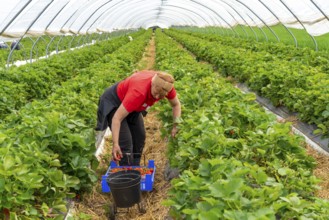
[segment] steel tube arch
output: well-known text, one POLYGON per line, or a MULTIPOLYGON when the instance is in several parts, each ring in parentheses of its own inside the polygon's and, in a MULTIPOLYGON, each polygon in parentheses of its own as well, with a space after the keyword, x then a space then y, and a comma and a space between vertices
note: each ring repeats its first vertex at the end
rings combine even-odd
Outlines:
MULTIPOLYGON (((254 34, 257 40, 257 38, 256 33, 255 32, 250 26, 246 20, 245 20, 243 16, 241 16, 239 12, 233 7, 228 3, 226 1, 222 0, 219 1, 223 3, 232 9, 249 27, 254 34)), ((243 26, 241 26, 247 37, 248 38, 249 36, 247 32, 246 31, 243 26)))
MULTIPOLYGON (((234 10, 247 25, 253 33, 255 36, 257 42, 258 40, 258 36, 257 34, 253 29, 248 23, 242 15, 236 10, 234 6, 233 6, 230 4, 234 2, 231 2, 229 3, 223 0, 218 0, 221 2, 225 4, 234 10)), ((256 23, 250 15, 246 12, 245 12, 247 16, 252 21, 256 24, 256 23)), ((266 36, 262 29, 258 27, 265 36, 266 38, 266 36)), ((244 7, 243 4, 242 7, 244 7)), ((219 3, 218 1, 217 3, 219 3)))
POLYGON ((329 19, 328 17, 321 8, 312 0, 310 0, 313 4, 324 16, 328 21, 329 19))
MULTIPOLYGON (((114 14, 106 16, 106 19, 103 19, 103 21, 106 20, 110 20, 109 16, 114 16, 115 18, 115 15, 119 13, 120 15, 125 14, 119 10, 118 11, 117 9, 116 14, 114 14)), ((143 15, 144 17, 146 13, 147 12, 141 11, 137 11, 134 13, 139 13, 143 15)), ((131 24, 126 22, 124 25, 121 26, 125 27, 130 27, 131 25, 131 24)), ((125 12, 128 13, 130 13, 129 17, 131 17, 135 15, 135 14, 129 11, 125 12)), ((192 23, 195 23, 196 24, 195 20, 191 18, 192 17, 189 17, 190 21, 192 19, 192 23)), ((155 9, 153 10, 152 10, 154 14, 156 14, 155 12, 159 11, 155 9)), ((182 19, 182 17, 178 17, 178 19, 176 18, 177 20, 182 19)), ((121 22, 121 20, 117 20, 116 22, 121 22)), ((114 22, 112 25, 111 27, 114 26, 113 24, 115 24, 114 22)), ((175 16, 175 14, 172 14, 172 16, 175 16)), ((150 11, 149 9, 148 11, 150 11)))
MULTIPOLYGON (((267 25, 261 17, 248 6, 244 3, 242 3, 247 9, 248 7, 248 11, 249 9, 258 19, 262 21, 263 24, 264 22, 264 24, 276 38, 278 42, 280 41, 278 36, 277 35, 273 30, 272 28, 267 25)), ((241 1, 239 0, 235 0, 237 1, 241 3, 241 1)))
MULTIPOLYGON (((258 26, 256 21, 251 17, 253 16, 250 16, 248 12, 252 12, 253 14, 253 11, 248 10, 244 12, 246 13, 246 14, 250 20, 254 22, 255 26, 262 32, 265 37, 266 41, 268 41, 268 38, 266 34, 261 27, 258 26)), ((249 9, 246 7, 244 7, 246 6, 242 4, 237 0, 234 1, 238 2, 243 7, 249 9)), ((258 39, 257 40, 258 42, 258 39)))
MULTIPOLYGON (((163 20, 161 19, 164 18, 172 20, 174 23, 176 20, 177 19, 168 16, 166 15, 160 15, 154 14, 151 16, 148 17, 154 17, 154 19, 158 19, 158 22, 156 23, 160 23, 159 20, 163 20)), ((135 22, 131 24, 137 23, 143 25, 141 24, 147 25, 144 23, 148 21, 145 21, 144 17, 141 17, 137 18, 132 18, 131 20, 135 19, 135 22), (143 19, 143 21, 139 21, 139 20, 143 19)), ((195 25, 195 21, 193 20, 185 20, 185 17, 184 19, 185 21, 183 22, 192 24, 194 23, 195 25)), ((147 13, 144 14, 147 15, 147 13)))
POLYGON ((39 18, 44 12, 52 3, 55 0, 51 0, 48 4, 47 3, 43 11, 40 12, 34 20, 29 26, 23 35, 22 35, 17 44, 15 44, 15 45, 10 52, 8 56, 7 63, 7 67, 9 67, 9 62, 11 58, 13 52, 16 48, 22 39, 29 30, 33 25, 39 18))
POLYGON ((316 41, 314 37, 308 33, 305 27, 301 21, 299 19, 287 5, 281 0, 280 1, 287 9, 295 18, 302 26, 304 29, 312 39, 315 46, 315 50, 318 51, 318 46, 316 41))
MULTIPOLYGON (((111 20, 111 17, 115 17, 116 14, 121 14, 121 16, 123 12, 120 12, 124 10, 122 6, 122 8, 119 8, 123 5, 122 4, 126 4, 124 3, 120 4, 117 4, 113 9, 115 12, 115 14, 111 14, 104 17, 106 18, 102 19, 104 24, 104 21, 111 20), (117 8, 119 9, 116 9, 117 8)), ((145 14, 140 11, 136 11, 135 13, 138 13, 143 15, 145 14)), ((118 18, 116 22, 120 23, 122 21, 119 19, 118 18)), ((128 26, 132 26, 128 23, 125 23, 126 27, 128 26)), ((131 0, 130 2, 127 3, 131 5, 131 0)), ((130 14, 133 14, 131 11, 130 14)), ((172 15, 175 16, 175 14, 172 15)), ((134 4, 136 3, 135 1, 134 4)), ((194 21, 193 23, 195 23, 194 21)), ((123 24, 122 26, 124 26, 123 24)))
MULTIPOLYGON (((204 22, 209 24, 208 21, 207 21, 204 19, 198 14, 194 12, 191 12, 197 15, 195 16, 197 16, 204 20, 204 22)), ((182 9, 184 9, 176 6, 166 5, 166 7, 173 7, 182 9)), ((126 25, 130 25, 130 21, 133 21, 134 18, 132 18, 132 19, 128 21, 126 25)), ((197 23, 193 18, 190 18, 196 25, 197 23)), ((165 8, 167 9, 163 9, 166 10, 170 10, 169 8, 165 8)), ((173 11, 174 11, 176 10, 171 10, 173 11)), ((137 22, 132 22, 135 23, 137 22)), ((185 8, 184 10, 186 10, 185 8)), ((159 16, 158 14, 157 16, 159 16)), ((132 26, 134 26, 133 24, 132 26)))
MULTIPOLYGON (((91 26, 87 29, 87 33, 88 31, 96 22, 104 13, 108 13, 108 10, 110 9, 106 10, 96 19, 94 21, 91 26)), ((208 23, 209 24, 204 18, 195 12, 191 10, 187 9, 185 9, 181 8, 181 9, 189 11, 192 13, 196 14, 196 16, 198 16, 206 22, 204 23, 208 23)), ((128 21, 126 25, 130 24, 129 25, 133 22, 130 21, 137 18, 132 18, 129 20, 128 21)), ((189 18, 195 23, 197 23, 193 20, 195 19, 189 18)), ((181 7, 177 7, 175 6, 173 7, 179 8, 181 7)), ((145 14, 143 11, 143 15, 145 16, 145 14)), ((170 5, 165 5, 168 6, 170 5)))
POLYGON ((37 43, 40 39, 42 36, 39 36, 36 41, 35 40, 30 51, 30 63, 32 63, 33 54, 33 50, 37 43))
POLYGON ((221 16, 215 11, 207 6, 204 5, 199 3, 200 2, 197 2, 193 0, 191 0, 191 1, 201 5, 207 8, 211 11, 213 12, 219 17, 230 27, 234 34, 237 34, 235 35, 239 36, 237 32, 235 32, 235 31, 232 26, 231 26, 229 22, 228 22, 223 18, 221 17, 223 16, 221 16))
POLYGON ((2 30, 0 33, 0 36, 4 33, 7 28, 11 25, 22 12, 22 10, 23 12, 25 8, 30 4, 32 0, 29 0, 19 11, 14 17, 13 15, 13 17, 2 30))
MULTIPOLYGON (((173 20, 171 21, 175 22, 175 19, 171 17, 169 17, 165 15, 153 15, 155 19, 156 17, 158 20, 157 24, 158 23, 163 23, 161 22, 164 18, 164 21, 169 20, 173 20)), ((141 21, 135 20, 142 25, 147 25, 144 23, 148 21, 141 21)), ((138 18, 136 19, 140 19, 142 18, 138 18)))
POLYGON ((50 41, 49 42, 46 47, 46 56, 48 59, 49 55, 49 48, 51 44, 57 36, 52 36, 50 41))
MULTIPOLYGON (((263 21, 263 19, 258 16, 256 12, 255 12, 251 9, 246 4, 241 2, 240 0, 235 0, 238 2, 243 5, 257 17, 270 31, 276 38, 279 42, 279 39, 275 32, 266 24, 267 23, 263 21)), ((266 34, 266 39, 268 42, 268 38, 266 34)))
POLYGON ((295 43, 295 46, 298 47, 298 43, 296 38, 292 32, 286 27, 286 25, 281 22, 279 17, 263 2, 261 1, 263 0, 258 0, 262 5, 263 3, 263 6, 267 8, 272 14, 284 27, 293 38, 295 43))

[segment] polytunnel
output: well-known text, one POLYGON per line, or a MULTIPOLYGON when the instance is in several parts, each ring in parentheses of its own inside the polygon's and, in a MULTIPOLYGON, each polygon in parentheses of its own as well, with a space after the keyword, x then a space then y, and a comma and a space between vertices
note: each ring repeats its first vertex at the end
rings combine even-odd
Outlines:
POLYGON ((312 1, 304 0, 299 2, 278 0, 273 1, 255 0, 241 0, 231 1, 227 0, 207 1, 196 1, 190 0, 172 1, 168 0, 158 1, 136 0, 129 1, 117 0, 91 1, 55 0, 51 1, 23 0, 14 0, 9 2, 5 2, 1 8, 1 36, 8 37, 36 36, 46 34, 56 35, 65 34, 81 34, 92 33, 101 31, 110 32, 117 29, 141 28, 148 28, 152 26, 158 26, 163 28, 167 28, 173 26, 179 26, 192 25, 200 27, 207 26, 216 26, 229 28, 239 25, 258 27, 270 26, 280 23, 286 26, 301 29, 305 29, 311 36, 318 36, 327 33, 329 29, 328 20, 328 6, 327 1, 323 0, 312 1))
POLYGON ((329 2, 325 0, 79 0, 2 0, 0 11, 0 218, 5 219, 166 219, 245 220, 260 219, 329 219, 329 51, 329 2))

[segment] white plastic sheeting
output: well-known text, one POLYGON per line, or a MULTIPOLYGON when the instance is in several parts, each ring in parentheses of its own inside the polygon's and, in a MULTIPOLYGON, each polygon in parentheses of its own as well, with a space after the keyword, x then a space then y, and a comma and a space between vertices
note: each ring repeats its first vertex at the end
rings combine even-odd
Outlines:
POLYGON ((288 27, 304 29, 311 35, 318 36, 329 32, 329 0, 324 0, 1 0, 0 15, 0 37, 18 38, 24 36, 74 34, 82 34, 98 32, 109 32, 120 29, 148 28, 152 26, 159 26, 165 28, 172 26, 217 26, 231 28, 239 24, 255 27, 269 26, 281 23, 288 27))

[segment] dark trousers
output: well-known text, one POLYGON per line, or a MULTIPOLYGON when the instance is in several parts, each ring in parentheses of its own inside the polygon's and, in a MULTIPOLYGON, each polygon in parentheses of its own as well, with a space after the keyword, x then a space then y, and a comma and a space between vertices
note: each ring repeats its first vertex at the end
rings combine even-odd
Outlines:
MULTIPOLYGON (((134 112, 131 113, 122 121, 119 134, 119 145, 123 154, 123 158, 120 160, 119 165, 121 166, 128 165, 139 166, 143 149, 145 144, 146 137, 144 124, 143 117, 141 113, 134 112)), ((112 119, 115 112, 115 110, 109 114, 108 118, 108 122, 111 130, 112 119)))

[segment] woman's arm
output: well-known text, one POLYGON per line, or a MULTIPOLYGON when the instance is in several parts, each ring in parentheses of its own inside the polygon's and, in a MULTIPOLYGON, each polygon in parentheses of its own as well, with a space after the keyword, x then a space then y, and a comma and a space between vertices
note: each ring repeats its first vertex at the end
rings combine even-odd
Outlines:
POLYGON ((171 136, 174 137, 175 137, 178 131, 177 126, 178 124, 181 120, 181 104, 177 96, 175 98, 171 99, 169 99, 169 101, 172 107, 173 119, 173 127, 171 132, 171 136))
POLYGON ((122 104, 121 104, 117 110, 116 111, 112 119, 111 132, 112 130, 112 139, 113 143, 112 152, 114 160, 120 160, 121 157, 122 159, 122 153, 119 144, 119 136, 121 124, 122 121, 129 113, 122 104))

